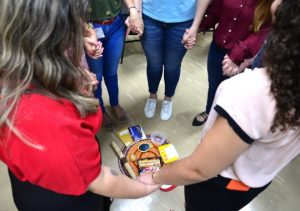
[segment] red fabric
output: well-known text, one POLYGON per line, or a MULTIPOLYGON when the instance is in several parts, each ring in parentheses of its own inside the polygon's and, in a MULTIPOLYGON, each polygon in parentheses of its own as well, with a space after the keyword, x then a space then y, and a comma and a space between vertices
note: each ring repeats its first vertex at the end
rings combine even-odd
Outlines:
POLYGON ((216 26, 217 22, 218 23, 217 27, 214 32, 213 37, 214 40, 217 44, 220 47, 228 50, 228 56, 234 63, 238 65, 246 59, 254 57, 260 48, 267 35, 271 28, 271 22, 264 24, 258 32, 254 32, 251 28, 253 24, 254 14, 255 8, 259 0, 213 0, 206 13, 201 24, 200 29, 201 31, 205 31, 216 26))
POLYGON ((82 118, 72 103, 66 100, 55 100, 48 97, 36 94, 27 94, 22 97, 19 104, 14 122, 15 127, 19 131, 34 144, 43 146, 42 150, 37 149, 21 141, 14 133, 8 134, 8 128, 2 128, 2 132, 0 148, 0 158, 20 181, 26 181, 52 191, 63 194, 74 195, 80 195, 86 192, 89 184, 100 174, 100 153, 99 146, 95 138, 97 132, 101 125, 102 115, 100 110, 95 114, 82 118))

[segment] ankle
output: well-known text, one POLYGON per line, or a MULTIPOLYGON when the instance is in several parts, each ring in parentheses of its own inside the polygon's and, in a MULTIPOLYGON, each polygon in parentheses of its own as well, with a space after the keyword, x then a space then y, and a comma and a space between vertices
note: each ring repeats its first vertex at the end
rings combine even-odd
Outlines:
POLYGON ((151 94, 150 92, 149 99, 153 99, 157 100, 157 94, 151 94))
POLYGON ((165 96, 164 101, 172 101, 172 97, 169 97, 165 96))

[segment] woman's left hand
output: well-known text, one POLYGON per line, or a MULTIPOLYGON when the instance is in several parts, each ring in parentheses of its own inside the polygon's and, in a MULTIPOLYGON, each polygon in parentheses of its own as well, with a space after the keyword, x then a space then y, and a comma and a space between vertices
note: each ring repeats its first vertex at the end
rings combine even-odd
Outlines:
POLYGON ((137 178, 137 181, 148 185, 157 185, 157 184, 153 179, 153 172, 148 172, 150 173, 144 173, 137 178))
POLYGON ((144 25, 141 14, 135 9, 131 9, 129 17, 126 19, 125 24, 127 25, 128 29, 126 35, 128 35, 130 31, 137 34, 137 35, 142 36, 144 29, 144 25))
POLYGON ((191 28, 188 29, 187 28, 183 36, 182 41, 181 43, 184 44, 184 47, 189 50, 193 48, 196 43, 197 35, 197 30, 195 30, 191 28))
POLYGON ((84 44, 85 50, 88 55, 94 59, 97 59, 102 56, 104 48, 103 47, 101 42, 99 41, 96 42, 92 39, 88 37, 85 37, 84 40, 84 44))
POLYGON ((223 75, 228 76, 230 77, 238 74, 239 72, 240 74, 240 69, 238 65, 237 65, 229 58, 227 54, 226 54, 222 62, 222 65, 223 75))

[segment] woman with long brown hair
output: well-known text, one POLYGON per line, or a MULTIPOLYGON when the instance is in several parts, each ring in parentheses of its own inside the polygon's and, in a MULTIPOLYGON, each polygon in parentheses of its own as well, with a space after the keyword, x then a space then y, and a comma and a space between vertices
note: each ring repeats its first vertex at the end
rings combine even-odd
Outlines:
POLYGON ((80 67, 82 51, 84 24, 88 4, 88 0, 0 0, 0 7, 0 159, 8 166, 12 187, 14 200, 18 209, 24 211, 64 211, 68 210, 77 211, 91 211, 108 210, 108 207, 104 207, 107 197, 128 198, 135 198, 144 196, 156 190, 157 186, 145 185, 130 179, 101 164, 101 157, 99 147, 95 137, 101 125, 102 115, 97 99, 87 95, 82 90, 82 85, 89 83, 89 78, 80 67))

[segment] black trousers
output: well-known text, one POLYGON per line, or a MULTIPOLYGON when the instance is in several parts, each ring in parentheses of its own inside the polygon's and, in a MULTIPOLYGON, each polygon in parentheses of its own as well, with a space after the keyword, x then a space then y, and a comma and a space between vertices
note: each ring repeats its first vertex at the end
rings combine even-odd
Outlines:
POLYGON ((9 171, 14 201, 17 208, 21 211, 109 211, 109 209, 111 202, 109 198, 89 192, 79 196, 75 196, 59 194, 42 188, 38 186, 25 182, 20 181, 9 171))
POLYGON ((208 181, 191 185, 185 186, 184 190, 185 194, 186 208, 187 211, 238 211, 246 205, 252 200, 260 193, 266 189, 271 183, 259 188, 251 188, 247 191, 242 191, 230 190, 226 189, 226 186, 230 180, 223 177, 219 176, 208 181))

